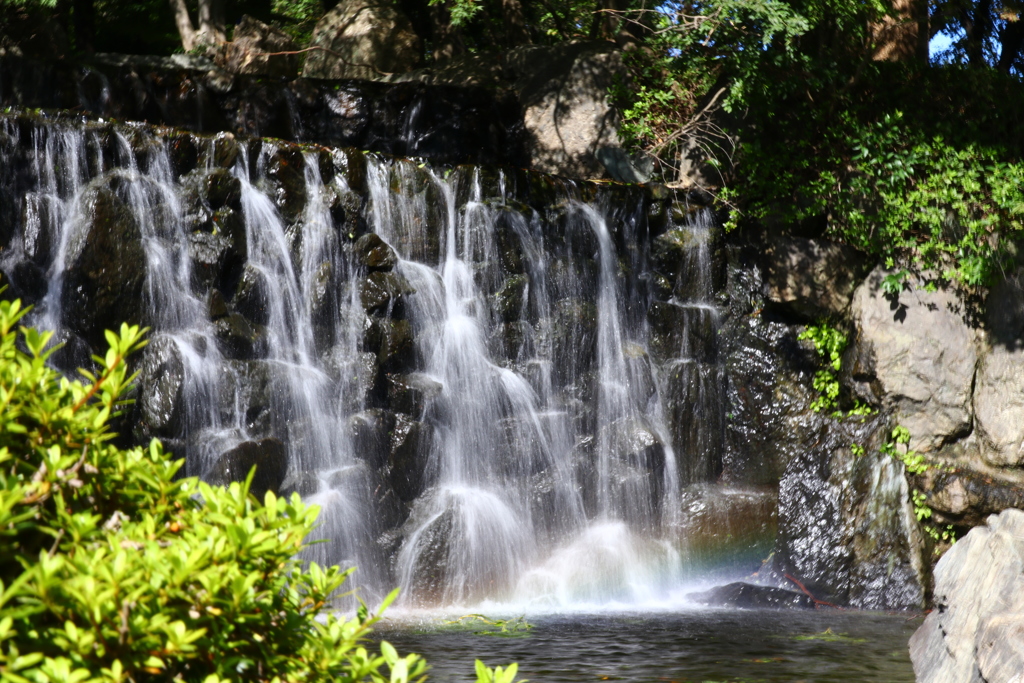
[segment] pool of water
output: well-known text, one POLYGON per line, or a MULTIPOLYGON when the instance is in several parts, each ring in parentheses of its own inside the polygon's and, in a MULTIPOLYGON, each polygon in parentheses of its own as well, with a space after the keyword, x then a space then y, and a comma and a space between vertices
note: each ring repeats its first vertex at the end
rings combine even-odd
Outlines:
POLYGON ((454 626, 450 617, 419 617, 405 615, 378 625, 377 636, 394 644, 400 652, 419 652, 431 662, 430 680, 439 683, 474 681, 474 659, 479 658, 492 666, 519 662, 521 677, 536 683, 588 681, 762 682, 832 682, 913 683, 914 677, 907 647, 909 637, 922 621, 909 615, 830 610, 799 612, 723 610, 712 609, 669 612, 565 614, 526 617, 533 629, 510 636, 493 634, 500 629, 466 618, 454 626))

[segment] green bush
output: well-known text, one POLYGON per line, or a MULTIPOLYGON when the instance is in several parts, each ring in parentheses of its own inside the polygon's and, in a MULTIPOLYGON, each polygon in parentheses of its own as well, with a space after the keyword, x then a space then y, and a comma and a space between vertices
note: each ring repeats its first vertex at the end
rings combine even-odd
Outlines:
POLYGON ((288 501, 268 492, 262 504, 249 494, 248 481, 220 489, 191 478, 175 478, 182 463, 169 460, 156 440, 146 448, 122 449, 115 445, 109 424, 130 381, 124 357, 144 344, 139 328, 122 326, 120 334, 106 333, 111 349, 97 361, 98 374, 84 373, 87 382, 69 381, 47 365, 49 334, 15 327, 24 314, 18 302, 0 302, 0 679, 6 682, 183 680, 188 681, 404 681, 421 679, 427 665, 417 654, 400 657, 387 642, 375 653, 360 644, 374 621, 363 607, 356 618, 345 619, 321 612, 349 572, 302 565, 294 558, 315 521, 317 508, 303 504, 296 494, 288 501))

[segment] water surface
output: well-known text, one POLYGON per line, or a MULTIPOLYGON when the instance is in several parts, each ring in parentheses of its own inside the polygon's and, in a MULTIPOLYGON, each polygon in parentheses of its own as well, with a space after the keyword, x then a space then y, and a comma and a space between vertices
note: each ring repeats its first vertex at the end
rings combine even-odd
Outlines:
POLYGON ((536 683, 557 683, 574 681, 776 682, 834 682, 913 683, 914 677, 906 643, 921 620, 910 615, 828 610, 797 612, 721 610, 694 610, 669 613, 568 614, 527 617, 534 628, 524 636, 482 635, 445 624, 448 619, 436 618, 419 622, 407 621, 382 623, 376 632, 403 652, 419 652, 431 663, 430 680, 440 683, 474 681, 473 660, 479 657, 492 666, 519 661, 521 677, 536 683))

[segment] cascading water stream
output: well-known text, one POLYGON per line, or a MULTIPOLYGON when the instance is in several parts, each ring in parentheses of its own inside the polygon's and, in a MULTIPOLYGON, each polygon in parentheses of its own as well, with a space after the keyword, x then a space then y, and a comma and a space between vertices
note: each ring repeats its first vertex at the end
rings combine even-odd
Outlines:
MULTIPOLYGON (((564 182, 544 213, 519 202, 515 179, 466 167, 437 173, 410 162, 366 158, 364 207, 346 178, 344 153, 296 149, 274 142, 238 144, 236 155, 225 154, 226 139, 201 139, 194 167, 178 172, 180 150, 146 131, 50 124, 34 127, 21 239, 4 259, 3 268, 31 259, 48 269, 49 283, 34 320, 69 341, 68 369, 87 360, 75 307, 82 286, 76 263, 105 227, 94 216, 105 210, 142 257, 141 320, 154 328, 143 358, 138 437, 160 436, 176 454, 186 457, 188 473, 219 482, 244 477, 250 466, 287 465, 266 487, 300 494, 323 509, 306 559, 359 567, 355 579, 368 599, 398 583, 408 606, 458 605, 488 601, 548 608, 646 601, 668 594, 680 579, 680 487, 714 476, 708 465, 692 463, 693 452, 715 448, 710 438, 679 455, 662 398, 673 385, 658 373, 702 366, 693 417, 714 409, 715 361, 685 337, 667 365, 653 361, 643 283, 635 275, 646 267, 631 220, 564 182), (378 249, 365 233, 361 220, 385 243, 378 249), (393 247, 394 263, 380 255, 393 247)), ((666 304, 694 314, 693 326, 717 325, 709 288, 666 304)), ((699 242, 702 228, 683 225, 676 228, 699 242)), ((3 150, 21 133, 8 126, 3 150)), ((709 267, 697 257, 690 270, 709 267)))

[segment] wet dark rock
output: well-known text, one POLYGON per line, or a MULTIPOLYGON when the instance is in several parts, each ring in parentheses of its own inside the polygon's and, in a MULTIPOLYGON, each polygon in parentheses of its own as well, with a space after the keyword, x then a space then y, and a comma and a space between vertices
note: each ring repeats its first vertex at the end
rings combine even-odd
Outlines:
MULTIPOLYGON (((367 81, 273 81, 260 76, 233 75, 205 60, 205 68, 197 70, 192 57, 179 54, 163 60, 140 56, 105 55, 83 69, 74 61, 44 63, 0 57, 0 69, 4 70, 3 106, 79 109, 83 107, 95 116, 123 120, 142 120, 209 134, 230 130, 232 135, 265 136, 399 155, 430 158, 443 163, 484 163, 529 166, 520 105, 515 91, 405 83, 374 83, 367 81)), ((215 165, 230 169, 237 159, 238 145, 222 139, 215 157, 215 165)), ((349 176, 349 185, 359 193, 365 186, 357 174, 349 176)), ((206 154, 200 151, 200 166, 206 154)))
POLYGON ((306 202, 305 161, 299 148, 281 146, 268 158, 266 171, 270 186, 268 190, 286 221, 293 222, 302 217, 306 202))
POLYGON ((204 173, 205 189, 205 196, 211 208, 215 210, 225 207, 240 210, 241 206, 241 185, 239 179, 233 175, 227 168, 216 168, 204 173))
POLYGON ((318 265, 312 281, 312 287, 309 293, 311 318, 314 325, 330 329, 333 325, 338 308, 337 303, 336 289, 334 285, 334 270, 331 262, 323 261, 318 265))
POLYGON ((924 558, 924 540, 910 503, 910 493, 902 463, 869 447, 864 455, 854 456, 846 446, 837 448, 829 454, 812 449, 792 460, 779 489, 779 536, 774 560, 777 574, 798 579, 817 599, 868 609, 920 609, 924 604, 926 577, 924 558))
POLYGON ((758 585, 740 582, 737 582, 717 587, 704 592, 691 593, 686 596, 688 600, 700 605, 746 609, 815 609, 815 603, 805 594, 776 587, 758 585))
POLYGON ((217 134, 214 139, 213 146, 213 164, 220 168, 230 169, 234 166, 240 152, 240 147, 234 135, 229 132, 223 132, 217 134))
POLYGON ((1011 681, 1018 679, 1024 667, 1024 539, 1024 511, 1008 510, 988 519, 987 525, 974 528, 949 549, 935 567, 934 607, 910 641, 910 653, 917 681, 921 683, 943 683, 955 681, 1011 681))
POLYGON ((412 369, 416 360, 416 348, 411 324, 406 320, 376 319, 373 324, 379 332, 380 345, 378 355, 378 362, 382 370, 386 372, 404 372, 412 369))
POLYGON ((23 206, 23 211, 21 220, 22 232, 22 248, 25 256, 35 264, 44 268, 49 265, 54 245, 54 235, 51 234, 50 227, 54 222, 55 217, 51 215, 52 208, 49 202, 26 197, 23 206))
POLYGON ((262 354, 262 338, 258 330, 252 326, 246 318, 237 312, 214 321, 214 326, 217 339, 226 355, 231 358, 238 359, 252 359, 262 354))
MULTIPOLYGON (((417 562, 412 573, 413 581, 408 593, 417 603, 427 605, 441 603, 445 596, 445 589, 448 584, 449 573, 454 570, 450 544, 455 529, 456 511, 449 508, 439 515, 420 531, 416 540, 417 562)), ((410 531, 418 529, 420 520, 415 510, 406 524, 404 528, 410 531)))
POLYGON ((335 190, 330 199, 329 210, 336 229, 348 239, 356 239, 368 232, 366 221, 363 215, 363 196, 353 191, 335 190))
POLYGON ((242 417, 244 426, 251 435, 270 436, 273 418, 274 373, 270 364, 265 361, 247 361, 231 360, 226 363, 220 378, 221 395, 219 399, 219 407, 222 417, 225 421, 235 418, 237 409, 244 411, 242 417))
POLYGON ((256 441, 244 441, 221 455, 208 473, 204 477, 209 483, 223 485, 237 481, 244 481, 251 468, 256 467, 250 491, 256 498, 262 501, 267 490, 279 493, 287 471, 287 450, 283 442, 276 438, 266 438, 256 441))
POLYGON ((197 165, 199 157, 199 150, 194 137, 188 134, 181 134, 171 138, 168 142, 172 172, 179 176, 190 173, 197 165))
POLYGON ((499 290, 495 293, 493 307, 503 321, 508 322, 519 320, 522 316, 529 280, 526 275, 515 275, 506 279, 499 290))
POLYGON ((279 492, 282 497, 290 497, 292 493, 297 493, 302 497, 308 497, 317 493, 321 486, 321 482, 318 473, 313 471, 299 470, 289 470, 288 474, 281 484, 279 492))
POLYGON ((681 304, 656 301, 650 305, 647 316, 651 327, 651 354, 657 361, 662 362, 672 359, 681 358, 713 363, 717 360, 718 344, 718 312, 713 306, 702 304, 681 304))
POLYGON ((391 442, 387 462, 388 474, 387 478, 395 492, 402 501, 411 502, 421 494, 424 488, 425 460, 420 454, 428 448, 432 435, 432 429, 429 424, 413 420, 408 415, 396 415, 395 425, 391 432, 391 442))
POLYGON ((386 465, 391 451, 391 440, 396 424, 396 418, 393 412, 378 408, 361 411, 351 416, 348 421, 351 432, 354 453, 356 457, 361 459, 374 468, 379 468, 386 465))
POLYGON ((263 274, 253 266, 247 264, 243 269, 232 302, 235 309, 256 325, 266 325, 269 319, 269 299, 263 274))
POLYGON ((409 415, 418 419, 422 418, 425 407, 429 401, 440 394, 443 389, 443 385, 428 375, 421 373, 410 373, 406 374, 387 374, 387 391, 388 405, 392 410, 409 415))
POLYGON ((717 238, 718 229, 712 226, 700 228, 700 222, 696 225, 690 225, 691 217, 684 216, 671 218, 674 225, 683 225, 668 230, 651 241, 651 253, 652 273, 661 280, 658 286, 663 291, 662 298, 666 300, 673 298, 681 302, 709 303, 713 296, 712 289, 720 287, 717 238))
POLYGON ((514 321, 512 322, 502 322, 494 327, 488 339, 488 347, 490 352, 495 358, 504 359, 510 363, 515 363, 530 353, 530 344, 533 334, 533 327, 527 321, 514 321))
POLYGON ((184 364, 177 346, 173 339, 163 336, 158 336, 149 343, 143 352, 143 358, 139 372, 139 382, 140 388, 138 402, 141 421, 139 427, 144 434, 150 436, 171 436, 179 432, 184 407, 182 403, 183 390, 186 379, 184 364))
POLYGON ((355 252, 362 264, 371 271, 391 271, 397 263, 398 258, 393 249, 377 235, 373 233, 368 233, 358 238, 354 245, 355 252))
POLYGON ((347 349, 341 346, 334 346, 324 358, 324 368, 338 385, 346 411, 356 411, 374 401, 376 397, 371 394, 378 382, 379 368, 377 360, 377 353, 368 351, 358 351, 353 354, 347 349))
POLYGON ((499 262, 504 272, 511 274, 524 273, 525 265, 522 255, 522 244, 516 229, 515 223, 523 220, 521 213, 502 207, 494 223, 494 233, 498 248, 499 262))
POLYGON ((573 299, 565 299, 556 302, 553 319, 550 323, 550 332, 552 336, 554 368, 557 378, 561 380, 580 377, 589 369, 596 349, 597 339, 597 309, 592 303, 573 299))
POLYGON ((220 290, 215 289, 210 292, 208 299, 208 316, 210 320, 215 321, 228 315, 229 311, 223 295, 220 290))
MULTIPOLYGON (((665 409, 666 423, 677 459, 680 479, 684 485, 718 480, 723 468, 722 458, 725 436, 722 409, 726 386, 724 374, 717 364, 685 360, 666 364, 663 369, 663 385, 660 397, 665 409)), ((751 469, 745 469, 744 475, 752 475, 751 469)), ((767 464, 762 461, 761 468, 767 464)))
POLYGON ((188 238, 188 245, 189 257, 192 262, 193 285, 200 289, 207 289, 216 283, 220 275, 231 266, 240 266, 241 262, 235 251, 233 242, 226 235, 201 232, 192 232, 188 238))
POLYGON ((88 223, 75 231, 65 262, 62 304, 65 324, 84 336, 95 349, 104 347, 103 333, 104 329, 118 329, 121 323, 145 324, 145 299, 146 257, 139 225, 129 206, 118 194, 124 183, 119 176, 112 174, 93 183, 86 192, 83 201, 88 223))
POLYGON ((360 299, 364 308, 368 312, 398 314, 402 313, 401 303, 404 297, 415 292, 407 280, 396 272, 388 272, 378 271, 371 273, 360 282, 360 299))

